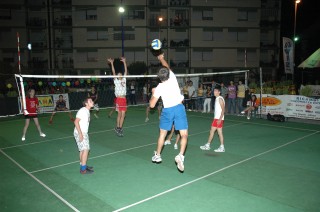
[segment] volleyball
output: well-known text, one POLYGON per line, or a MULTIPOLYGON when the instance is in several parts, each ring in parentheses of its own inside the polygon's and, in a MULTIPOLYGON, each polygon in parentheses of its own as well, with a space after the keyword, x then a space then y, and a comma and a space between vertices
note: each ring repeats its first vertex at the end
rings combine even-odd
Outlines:
POLYGON ((151 43, 151 45, 152 49, 156 50, 160 50, 162 46, 162 44, 160 40, 158 39, 154 39, 151 43))

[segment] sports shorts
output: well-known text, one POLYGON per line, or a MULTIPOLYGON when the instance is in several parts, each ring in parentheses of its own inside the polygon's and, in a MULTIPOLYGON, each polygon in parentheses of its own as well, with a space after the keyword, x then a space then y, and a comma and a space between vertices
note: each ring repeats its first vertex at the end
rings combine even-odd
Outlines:
POLYGON ((77 131, 74 131, 74 137, 78 147, 78 149, 80 152, 86 150, 90 150, 89 137, 87 133, 83 134, 83 139, 81 142, 80 139, 79 135, 77 131))
POLYGON ((218 125, 217 121, 218 123, 218 119, 214 119, 211 126, 214 127, 219 128, 223 128, 224 120, 221 120, 220 124, 218 125))
POLYGON ((163 108, 160 119, 160 121, 159 128, 165 130, 170 131, 174 122, 175 130, 187 130, 188 128, 188 123, 184 105, 180 104, 177 105, 172 107, 167 108, 163 108))
POLYGON ((117 97, 116 100, 116 111, 127 111, 127 103, 126 98, 121 97, 117 97))

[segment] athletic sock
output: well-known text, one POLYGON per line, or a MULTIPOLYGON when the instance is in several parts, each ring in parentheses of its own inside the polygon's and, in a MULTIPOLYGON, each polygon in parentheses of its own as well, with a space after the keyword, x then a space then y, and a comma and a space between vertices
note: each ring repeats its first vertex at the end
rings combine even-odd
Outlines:
POLYGON ((86 169, 86 165, 81 165, 80 169, 82 170, 80 171, 85 171, 86 169))

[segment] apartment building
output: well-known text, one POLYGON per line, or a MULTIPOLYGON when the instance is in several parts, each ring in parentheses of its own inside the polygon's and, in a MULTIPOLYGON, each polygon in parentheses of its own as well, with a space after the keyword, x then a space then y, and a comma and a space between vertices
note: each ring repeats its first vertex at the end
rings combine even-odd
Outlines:
POLYGON ((1 8, 0 23, 1 32, 0 41, 0 59, 13 64, 17 63, 16 40, 16 32, 20 33, 23 69, 35 70, 36 73, 57 74, 103 74, 107 72, 106 58, 125 56, 129 64, 138 61, 143 61, 149 66, 149 73, 154 73, 158 64, 157 59, 150 53, 150 43, 153 39, 158 38, 163 41, 163 49, 171 66, 179 73, 201 73, 248 69, 257 71, 259 67, 263 67, 264 75, 274 79, 279 64, 280 28, 280 0, 133 0, 45 0, 13 0, 8 3, 0 3, 1 8), (125 8, 124 14, 117 11, 120 6, 125 8), (27 49, 27 43, 32 43, 32 50, 27 49), (161 22, 158 17, 163 17, 161 22))

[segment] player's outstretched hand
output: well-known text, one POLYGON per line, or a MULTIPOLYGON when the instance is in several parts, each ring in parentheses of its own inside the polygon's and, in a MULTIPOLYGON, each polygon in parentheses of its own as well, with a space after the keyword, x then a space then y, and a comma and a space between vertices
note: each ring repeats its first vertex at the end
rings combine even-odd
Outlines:
POLYGON ((157 56, 158 60, 164 59, 164 53, 161 54, 157 56))
POLYGON ((107 61, 112 64, 114 61, 114 59, 110 58, 108 58, 107 61))
POLYGON ((121 57, 120 60, 121 62, 125 63, 126 62, 126 58, 125 57, 121 57))

